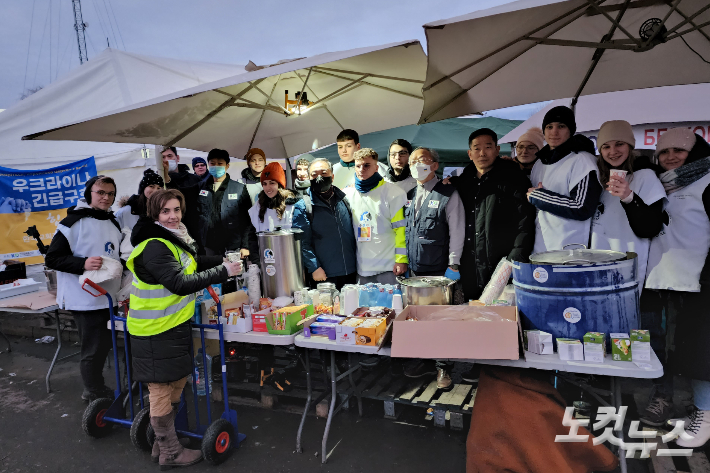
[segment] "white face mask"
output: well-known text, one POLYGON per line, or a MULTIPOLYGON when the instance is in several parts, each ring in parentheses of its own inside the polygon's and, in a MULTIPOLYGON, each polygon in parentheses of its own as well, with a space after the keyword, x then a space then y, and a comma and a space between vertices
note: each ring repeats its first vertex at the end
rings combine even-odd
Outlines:
POLYGON ((168 163, 169 172, 174 172, 177 170, 178 166, 178 165, 177 161, 171 160, 169 160, 168 163))
POLYGON ((431 166, 426 164, 421 163, 417 163, 410 167, 410 171, 413 178, 419 181, 423 180, 428 177, 431 172, 431 166))

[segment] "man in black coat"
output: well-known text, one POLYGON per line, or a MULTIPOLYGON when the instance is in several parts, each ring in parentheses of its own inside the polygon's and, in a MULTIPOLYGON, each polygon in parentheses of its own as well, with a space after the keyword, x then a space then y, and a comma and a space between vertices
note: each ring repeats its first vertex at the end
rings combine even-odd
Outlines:
POLYGON ((258 262, 256 233, 249 217, 248 212, 252 205, 246 186, 239 181, 231 179, 227 171, 230 159, 227 150, 213 149, 208 154, 207 160, 211 176, 195 185, 181 190, 185 197, 187 208, 185 223, 190 233, 197 242, 200 254, 224 256, 225 252, 241 249, 242 257, 250 256, 253 262, 258 262))
POLYGON ((175 147, 170 147, 163 150, 161 154, 163 163, 166 188, 176 189, 181 191, 185 188, 196 185, 201 181, 201 177, 190 172, 189 166, 185 164, 179 164, 180 158, 175 147))
POLYGON ((500 149, 495 131, 485 128, 474 131, 469 137, 469 157, 472 161, 460 175, 449 179, 460 195, 466 213, 466 232, 460 268, 461 280, 466 300, 477 299, 490 279, 497 265, 503 257, 513 261, 527 261, 533 248, 534 236, 535 209, 525 198, 531 183, 515 162, 499 158, 500 149))

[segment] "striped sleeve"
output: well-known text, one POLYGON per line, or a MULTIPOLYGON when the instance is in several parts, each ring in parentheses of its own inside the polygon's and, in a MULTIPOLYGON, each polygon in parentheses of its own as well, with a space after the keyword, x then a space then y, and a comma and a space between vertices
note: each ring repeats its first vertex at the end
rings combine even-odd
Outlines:
POLYGON ((390 221, 395 234, 395 263, 402 263, 407 264, 408 260, 406 246, 406 221, 404 215, 404 209, 402 206, 395 214, 390 221))
POLYGON ((562 195, 543 188, 534 190, 530 195, 529 201, 538 209, 542 211, 546 211, 563 218, 583 221, 591 218, 596 210, 603 188, 596 178, 596 174, 593 170, 579 182, 571 191, 569 196, 562 195))

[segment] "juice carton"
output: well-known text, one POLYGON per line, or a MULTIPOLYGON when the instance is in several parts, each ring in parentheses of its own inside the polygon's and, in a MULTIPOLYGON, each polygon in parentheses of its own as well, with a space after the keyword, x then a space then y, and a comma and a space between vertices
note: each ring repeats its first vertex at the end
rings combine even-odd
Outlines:
POLYGON ((606 352, 606 335, 599 332, 588 332, 583 336, 584 348, 584 357, 585 361, 599 363, 603 363, 606 352))
POLYGON ((650 361, 651 357, 650 334, 648 330, 632 330, 630 338, 631 339, 632 361, 650 361))
POLYGON ((629 335, 625 333, 611 333, 610 335, 612 352, 612 359, 616 361, 632 361, 631 341, 629 335))
POLYGON ((561 361, 579 361, 584 360, 583 347, 582 343, 579 339, 560 338, 556 338, 559 357, 561 361))
POLYGON ((526 350, 532 353, 541 354, 541 355, 554 354, 553 339, 552 334, 538 330, 526 330, 524 333, 524 345, 526 350))

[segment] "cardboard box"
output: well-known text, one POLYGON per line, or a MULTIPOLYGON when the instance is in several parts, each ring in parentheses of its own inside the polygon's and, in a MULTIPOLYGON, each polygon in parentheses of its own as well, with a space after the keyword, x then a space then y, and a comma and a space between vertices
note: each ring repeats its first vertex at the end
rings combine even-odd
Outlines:
MULTIPOLYGON (((201 323, 204 324, 215 325, 219 323, 218 314, 218 308, 216 303, 211 297, 204 299, 201 303, 201 323)), ((223 303, 223 297, 220 297, 220 302, 223 303)), ((224 312, 224 308, 222 308, 223 314, 224 312)))
POLYGON ((559 357, 561 361, 580 361, 584 360, 583 346, 581 341, 577 339, 561 338, 556 338, 559 357))
POLYGON ((524 333, 524 346, 527 351, 538 354, 545 355, 550 355, 554 354, 553 338, 552 334, 538 330, 526 330, 524 333))
POLYGON ((632 361, 632 356, 631 343, 629 335, 625 333, 610 333, 611 345, 612 359, 616 361, 632 361))
POLYGON ((417 306, 409 305, 396 316, 392 324, 392 357, 447 359, 504 359, 517 360, 519 356, 519 340, 522 335, 519 326, 519 317, 516 307, 447 306, 417 306), (486 314, 499 316, 501 320, 493 321, 440 321, 432 320, 406 321, 407 316, 419 317, 428 315, 449 307, 459 307, 474 316, 480 317, 486 314))
POLYGON ((355 327, 356 337, 356 345, 378 346, 385 334, 387 327, 387 321, 383 318, 370 318, 370 321, 366 320, 359 326, 355 327), (376 324, 375 326, 362 326, 368 323, 369 325, 376 324))
POLYGON ((314 311, 313 305, 309 305, 293 306, 289 306, 275 310, 265 315, 265 319, 267 330, 270 334, 281 335, 289 335, 295 333, 301 329, 297 325, 301 320, 305 320, 309 316, 313 315, 314 311))
POLYGON ((651 361, 651 355, 650 334, 648 330, 632 330, 630 337, 631 341, 632 361, 651 361))
POLYGON ((264 309, 266 310, 252 312, 252 331, 257 332, 268 332, 266 321, 266 316, 271 313, 271 309, 264 309))
POLYGON ((603 363, 606 352, 606 335, 599 332, 588 332, 583 336, 584 354, 584 360, 590 362, 603 363))
POLYGON ((336 343, 346 345, 355 345, 357 337, 356 327, 352 326, 342 325, 342 323, 335 328, 336 334, 336 343))

